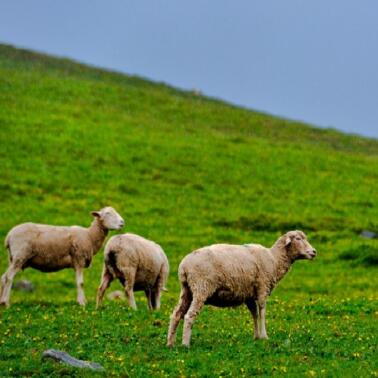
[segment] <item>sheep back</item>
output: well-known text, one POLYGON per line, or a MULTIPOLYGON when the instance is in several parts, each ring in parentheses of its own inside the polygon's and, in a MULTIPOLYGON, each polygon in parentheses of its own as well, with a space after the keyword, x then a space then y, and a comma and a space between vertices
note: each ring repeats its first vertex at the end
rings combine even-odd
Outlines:
POLYGON ((75 260, 83 260, 85 265, 89 265, 92 254, 92 244, 86 228, 76 226, 55 226, 31 223, 25 223, 12 228, 6 238, 6 240, 11 260, 18 259, 23 262, 23 268, 30 267, 46 272, 50 272, 73 266, 75 260))
POLYGON ((256 297, 257 293, 262 290, 269 290, 271 283, 271 276, 273 275, 274 263, 270 250, 260 245, 254 244, 243 245, 215 244, 195 251, 186 256, 182 261, 179 267, 179 278, 182 284, 188 286, 192 292, 201 293, 208 297, 206 303, 222 307, 229 306, 235 306, 245 302, 246 299, 256 297))
POLYGON ((116 235, 109 239, 104 251, 106 264, 112 273, 117 276, 125 271, 131 271, 135 272, 135 290, 141 290, 154 286, 160 273, 164 275, 163 282, 165 283, 169 268, 168 260, 162 248, 156 243, 135 234, 127 233, 128 234, 116 235))

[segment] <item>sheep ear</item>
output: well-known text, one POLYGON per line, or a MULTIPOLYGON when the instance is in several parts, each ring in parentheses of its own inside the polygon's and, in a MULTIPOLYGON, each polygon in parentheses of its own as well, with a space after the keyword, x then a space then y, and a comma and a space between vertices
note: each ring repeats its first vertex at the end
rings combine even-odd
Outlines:
POLYGON ((92 211, 91 214, 92 216, 100 218, 98 217, 100 217, 100 213, 97 211, 92 211))
POLYGON ((291 239, 288 235, 285 240, 285 247, 289 246, 291 242, 291 239))

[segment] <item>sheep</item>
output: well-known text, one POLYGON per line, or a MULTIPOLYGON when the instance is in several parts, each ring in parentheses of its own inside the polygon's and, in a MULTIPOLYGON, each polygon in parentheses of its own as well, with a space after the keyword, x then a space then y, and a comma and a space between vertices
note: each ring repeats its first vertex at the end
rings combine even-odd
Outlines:
POLYGON ((104 263, 101 281, 97 294, 97 308, 100 307, 105 291, 116 277, 124 287, 125 293, 130 306, 135 310, 137 309, 134 297, 134 291, 144 290, 148 301, 148 308, 151 310, 160 308, 160 298, 162 290, 166 290, 165 286, 169 272, 169 265, 168 260, 162 248, 157 244, 138 235, 127 233, 128 234, 117 235, 110 238, 105 247, 104 254, 104 263))
POLYGON ((189 347, 193 322, 203 306, 208 304, 220 307, 238 306, 245 303, 253 317, 254 323, 254 339, 268 339, 265 324, 266 301, 273 289, 288 271, 295 260, 302 259, 313 259, 317 251, 310 245, 302 231, 290 231, 279 238, 270 249, 258 244, 235 245, 223 244, 216 244, 199 249, 186 256, 179 265, 179 279, 181 283, 181 291, 179 301, 171 316, 167 340, 167 346, 174 346, 176 331, 180 320, 184 318, 184 326, 182 344, 189 347))
POLYGON ((9 266, 1 278, 0 293, 0 304, 8 307, 12 282, 17 272, 28 267, 34 268, 43 272, 53 272, 68 268, 73 268, 76 274, 77 294, 77 302, 84 307, 86 303, 83 287, 83 269, 89 267, 93 256, 99 251, 107 235, 109 230, 120 230, 124 225, 124 219, 111 207, 105 207, 99 211, 90 212, 94 219, 89 228, 77 226, 56 226, 31 223, 20 224, 11 229, 5 239, 5 247, 8 251, 9 266))

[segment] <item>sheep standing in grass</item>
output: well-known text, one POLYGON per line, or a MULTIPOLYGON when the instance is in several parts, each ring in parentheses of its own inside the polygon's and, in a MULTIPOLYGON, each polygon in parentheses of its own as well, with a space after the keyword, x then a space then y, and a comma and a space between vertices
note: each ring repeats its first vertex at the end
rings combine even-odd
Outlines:
POLYGON ((95 218, 89 228, 77 226, 55 226, 31 223, 21 224, 10 230, 5 240, 5 246, 8 250, 9 266, 1 278, 0 297, 0 304, 9 306, 9 301, 12 282, 17 272, 28 267, 34 268, 44 272, 52 272, 61 270, 65 268, 71 268, 75 269, 78 295, 77 300, 80 305, 85 305, 86 301, 83 288, 83 269, 89 266, 93 257, 100 249, 109 231, 121 229, 124 225, 124 219, 111 207, 105 207, 99 211, 95 211, 91 213, 95 218))
POLYGON ((191 253, 184 258, 179 267, 179 277, 182 287, 179 302, 172 314, 168 332, 167 346, 174 346, 176 330, 180 320, 184 318, 183 345, 189 347, 193 322, 203 306, 208 304, 220 307, 236 306, 246 304, 253 317, 255 339, 267 339, 265 324, 266 301, 272 290, 288 271, 295 260, 302 259, 313 259, 316 254, 315 249, 309 244, 304 233, 300 231, 290 231, 279 238, 273 246, 269 249, 257 244, 238 245, 218 244, 202 248, 191 253))
POLYGON ((161 291, 165 289, 165 284, 167 280, 169 269, 168 260, 163 250, 158 244, 134 234, 126 234, 118 235, 111 237, 106 245, 104 253, 105 257, 101 283, 98 289, 97 298, 97 308, 99 307, 103 298, 105 291, 109 286, 113 279, 117 278, 125 288, 125 293, 130 305, 133 309, 137 309, 134 297, 134 291, 144 290, 148 301, 148 305, 149 309, 159 309, 161 291))

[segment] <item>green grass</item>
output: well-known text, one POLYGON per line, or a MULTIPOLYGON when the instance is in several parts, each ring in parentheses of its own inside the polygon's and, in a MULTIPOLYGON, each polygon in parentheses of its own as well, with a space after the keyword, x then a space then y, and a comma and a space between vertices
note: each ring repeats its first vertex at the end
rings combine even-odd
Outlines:
MULTIPOLYGON (((89 304, 84 310, 77 305, 73 270, 49 274, 26 269, 15 278, 30 279, 36 286, 34 293, 13 292, 11 309, 0 310, 0 376, 92 376, 51 362, 41 362, 41 353, 48 348, 64 349, 76 357, 101 363, 106 369, 106 376, 140 377, 181 376, 227 376, 364 377, 377 376, 377 240, 364 239, 358 235, 364 229, 378 231, 378 141, 316 128, 245 109, 145 80, 85 66, 73 62, 0 45, 0 238, 13 226, 25 221, 59 224, 90 224, 89 212, 105 205, 114 206, 126 220, 125 230, 153 239, 163 246, 170 260, 169 292, 163 294, 162 311, 148 313, 143 295, 137 294, 138 312, 133 312, 124 303, 105 301, 102 311, 95 311, 94 302, 102 265, 101 253, 95 257, 92 266, 85 273, 85 288, 89 304), (319 253, 316 261, 299 261, 273 293, 268 303, 267 313, 268 341, 253 342, 252 323, 247 308, 221 309, 206 306, 194 325, 191 349, 187 350, 179 345, 171 351, 164 346, 169 317, 178 297, 177 267, 182 257, 195 248, 217 242, 272 244, 281 233, 296 228, 303 229, 319 253)), ((0 271, 4 271, 7 264, 6 251, 1 247, 0 271)))

